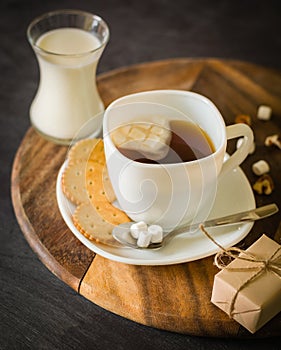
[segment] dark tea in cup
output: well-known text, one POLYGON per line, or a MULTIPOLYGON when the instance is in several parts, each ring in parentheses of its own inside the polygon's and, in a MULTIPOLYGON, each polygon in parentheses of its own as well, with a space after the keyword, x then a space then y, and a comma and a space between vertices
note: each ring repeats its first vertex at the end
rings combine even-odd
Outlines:
MULTIPOLYGON (((138 150, 138 146, 133 148, 124 146, 117 147, 122 154, 128 158, 138 162, 150 164, 170 164, 193 161, 208 156, 214 152, 214 146, 208 134, 197 125, 191 122, 183 120, 173 120, 169 122, 169 131, 171 134, 169 142, 167 145, 167 152, 165 152, 165 156, 156 160, 148 155, 144 155, 144 153, 138 150)), ((145 123, 138 123, 135 127, 140 127, 146 128, 145 123)), ((140 135, 139 141, 141 145, 142 140, 140 135)), ((127 125, 128 129, 131 126, 127 125)))

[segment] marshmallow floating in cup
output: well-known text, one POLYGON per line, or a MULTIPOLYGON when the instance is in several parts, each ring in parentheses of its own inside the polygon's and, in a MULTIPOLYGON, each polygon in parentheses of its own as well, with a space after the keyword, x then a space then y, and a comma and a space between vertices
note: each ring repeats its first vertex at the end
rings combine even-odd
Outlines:
POLYGON ((154 160, 158 160, 164 158, 167 154, 169 150, 169 146, 171 139, 171 132, 168 119, 158 116, 153 116, 150 121, 144 122, 130 122, 130 124, 120 126, 111 132, 111 137, 114 143, 120 150, 137 151, 145 157, 154 160))

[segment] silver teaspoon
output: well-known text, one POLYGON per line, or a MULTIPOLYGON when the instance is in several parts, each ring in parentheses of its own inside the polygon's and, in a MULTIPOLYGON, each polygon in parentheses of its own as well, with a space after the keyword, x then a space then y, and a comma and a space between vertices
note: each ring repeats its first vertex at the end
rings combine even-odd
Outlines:
POLYGON ((233 224, 255 221, 265 218, 274 214, 278 212, 278 208, 276 204, 272 204, 266 205, 258 208, 218 218, 215 218, 204 222, 187 225, 182 226, 172 231, 165 234, 161 243, 151 243, 148 247, 144 248, 137 246, 137 240, 133 238, 130 232, 130 227, 134 222, 125 223, 115 227, 112 232, 113 237, 120 243, 125 246, 137 249, 157 249, 162 247, 167 244, 170 240, 176 236, 193 231, 197 230, 200 224, 204 225, 205 228, 210 227, 231 225, 233 224))

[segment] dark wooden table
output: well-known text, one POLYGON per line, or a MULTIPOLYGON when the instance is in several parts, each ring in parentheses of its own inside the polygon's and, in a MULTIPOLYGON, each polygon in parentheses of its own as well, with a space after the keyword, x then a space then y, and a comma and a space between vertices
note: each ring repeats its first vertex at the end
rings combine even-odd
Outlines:
MULTIPOLYGON (((13 158, 29 126, 28 109, 36 88, 38 73, 34 56, 25 39, 25 29, 29 21, 36 15, 51 9, 62 7, 79 7, 75 1, 62 2, 58 5, 53 0, 44 5, 29 1, 23 3, 4 0, 1 4, 2 14, 2 35, 3 53, 0 58, 2 81, 1 97, 0 138, 1 171, 0 252, 0 349, 44 348, 49 349, 57 348, 74 349, 78 348, 117 349, 149 348, 174 349, 189 348, 240 349, 259 348, 278 349, 280 345, 280 337, 256 339, 233 340, 222 338, 199 338, 195 336, 164 331, 141 325, 111 313, 84 298, 54 275, 55 269, 50 272, 32 251, 24 238, 13 213, 9 192, 9 185, 13 158)), ((100 64, 100 72, 106 72, 112 69, 140 62, 182 56, 214 56, 250 61, 280 70, 280 54, 278 36, 279 30, 277 5, 256 1, 254 6, 242 5, 242 1, 226 5, 225 1, 217 2, 215 9, 206 1, 180 1, 170 5, 160 1, 137 3, 133 6, 124 1, 120 4, 97 2, 95 10, 92 2, 80 1, 79 8, 99 13, 111 24, 111 44, 105 52, 100 64)), ((280 105, 280 74, 271 70, 272 77, 269 82, 263 75, 268 76, 268 70, 259 69, 257 73, 253 75, 255 68, 251 71, 251 66, 237 63, 236 67, 243 77, 248 76, 262 86, 264 94, 275 97, 269 101, 276 106, 280 105)), ((278 225, 277 220, 268 222, 270 234, 273 238, 278 225)), ((218 104, 225 105, 217 88, 211 94, 218 104)), ((109 94, 106 89, 101 91, 105 99, 109 98, 114 90, 113 85, 109 94)), ((280 126, 280 110, 276 110, 275 122, 280 126)), ((204 79, 192 90, 204 89, 204 79)), ((254 89, 249 91, 249 99, 260 92, 254 89)), ((259 229, 263 226, 258 226, 254 233, 259 234, 259 229)), ((64 261, 64 251, 61 251, 61 260, 64 261)), ((246 80, 241 79, 241 90, 246 80)), ((258 204, 268 201, 260 198, 258 204)), ((278 201, 278 195, 274 194, 273 199, 278 201)), ((251 180, 249 168, 245 168, 251 180)), ((95 260, 101 265, 102 260, 95 260)))

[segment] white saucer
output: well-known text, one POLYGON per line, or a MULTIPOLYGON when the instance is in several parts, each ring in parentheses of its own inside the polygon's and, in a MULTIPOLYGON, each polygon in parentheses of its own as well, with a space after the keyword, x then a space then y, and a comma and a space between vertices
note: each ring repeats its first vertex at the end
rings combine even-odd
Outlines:
MULTIPOLYGON (((175 237, 167 246, 157 250, 137 250, 125 247, 123 248, 109 246, 97 243, 89 240, 79 232, 73 224, 71 216, 75 209, 75 206, 67 200, 62 191, 61 184, 61 177, 65 166, 65 162, 59 172, 57 179, 56 193, 59 209, 64 220, 69 228, 78 239, 88 248, 98 254, 106 258, 119 262, 137 265, 165 265, 174 264, 197 260, 215 254, 218 250, 217 246, 213 243, 199 230, 195 233, 175 237)), ((215 202, 210 214, 209 218, 217 217, 255 208, 255 199, 250 185, 246 177, 241 168, 237 168, 220 181, 215 202)), ((219 243, 226 248, 233 246, 243 239, 248 234, 254 223, 244 223, 230 226, 208 229, 208 231, 215 239, 219 243)))

